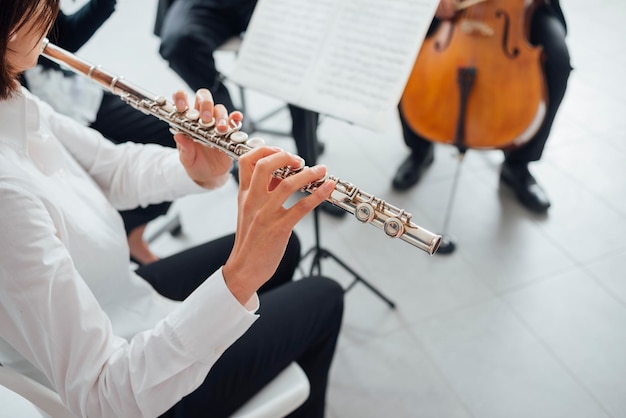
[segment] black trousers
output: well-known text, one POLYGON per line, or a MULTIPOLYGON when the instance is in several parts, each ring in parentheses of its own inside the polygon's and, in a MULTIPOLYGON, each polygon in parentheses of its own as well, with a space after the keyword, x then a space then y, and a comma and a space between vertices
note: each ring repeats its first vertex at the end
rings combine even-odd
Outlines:
MULTIPOLYGON (((238 0, 227 2, 220 0, 175 0, 165 14, 160 31, 161 43, 159 52, 169 65, 188 85, 194 91, 200 88, 208 88, 213 95, 215 103, 222 104, 230 111, 236 110, 230 94, 216 66, 213 54, 217 48, 230 38, 245 32, 256 5, 256 0, 238 0)), ((305 125, 302 121, 310 111, 293 105, 288 105, 292 118, 292 132, 298 154, 310 165, 316 164, 315 155, 311 155, 307 145, 311 136, 305 129, 305 125)), ((314 116, 316 121, 318 116, 315 112, 314 116)))
MULTIPOLYGON (((343 290, 335 281, 321 277, 310 277, 291 282, 300 257, 300 243, 296 235, 292 235, 281 263, 275 274, 259 291, 260 305, 259 318, 243 336, 228 348, 212 368, 202 385, 164 414, 163 418, 228 417, 292 362, 296 361, 307 375, 311 389, 309 399, 290 416, 297 417, 322 417, 324 413, 326 390, 329 371, 334 353, 343 314, 343 290)), ((158 292, 171 299, 182 300, 226 261, 234 242, 234 235, 230 235, 139 268, 137 273, 151 283, 158 292)))
MULTIPOLYGON (((127 104, 118 97, 109 93, 105 93, 95 121, 90 126, 115 143, 130 141, 141 143, 155 143, 171 147, 176 146, 167 124, 150 115, 146 115, 127 104)), ((171 203, 162 203, 120 212, 124 222, 127 234, 136 228, 149 222, 157 217, 166 213, 171 203)))
MULTIPOLYGON (((566 91, 567 83, 571 69, 569 52, 565 40, 566 31, 561 20, 546 7, 540 7, 535 12, 531 21, 530 40, 533 45, 541 45, 545 53, 544 74, 547 86, 548 100, 546 115, 540 127, 534 136, 524 145, 516 149, 505 152, 505 160, 510 163, 526 163, 539 160, 542 154, 551 130, 553 122, 566 91)), ((400 110, 400 120, 405 143, 415 155, 425 155, 434 144, 410 129, 401 111, 400 110)))

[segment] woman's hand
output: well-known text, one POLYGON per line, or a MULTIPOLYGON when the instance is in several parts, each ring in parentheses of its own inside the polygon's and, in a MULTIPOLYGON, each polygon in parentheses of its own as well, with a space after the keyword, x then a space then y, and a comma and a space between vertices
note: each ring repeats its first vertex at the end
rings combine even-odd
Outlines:
MULTIPOLYGON (((178 133, 173 136, 179 150, 180 160, 191 179, 201 186, 208 189, 218 187, 224 183, 224 177, 228 175, 232 166, 232 159, 226 154, 220 150, 197 143, 183 133, 178 133)), ((226 108, 222 105, 215 105, 211 93, 205 89, 199 89, 196 94, 194 108, 199 112, 202 122, 209 123, 214 119, 216 130, 221 133, 227 132, 230 126, 235 126, 241 122, 243 115, 237 111, 228 114, 226 108)), ((178 111, 185 111, 188 107, 187 95, 183 91, 179 91, 174 94, 174 103, 178 111)))
POLYGON ((303 165, 304 161, 299 157, 278 149, 263 146, 249 151, 239 159, 239 170, 240 180, 239 187, 237 227, 234 247, 223 269, 223 275, 227 285, 236 298, 245 305, 259 287, 273 275, 283 255, 290 235, 295 225, 334 191, 335 182, 327 180, 311 194, 302 198, 288 209, 284 206, 288 198, 300 189, 326 176, 326 167, 319 165, 311 168, 307 167, 298 173, 281 180, 273 177, 272 173, 278 169, 288 166, 295 169, 303 165))

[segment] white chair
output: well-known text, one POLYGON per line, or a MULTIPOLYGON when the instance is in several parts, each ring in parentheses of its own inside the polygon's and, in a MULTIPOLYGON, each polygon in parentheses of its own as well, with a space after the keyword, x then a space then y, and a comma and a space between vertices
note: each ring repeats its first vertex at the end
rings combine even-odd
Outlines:
MULTIPOLYGON (((0 366, 0 385, 11 391, 7 393, 0 391, 0 402, 3 406, 0 418, 72 418, 73 416, 64 406, 59 395, 47 387, 32 379, 5 367, 0 366), (20 395, 23 399, 12 395, 20 395), (7 412, 11 415, 2 415, 7 412), (37 408, 44 413, 38 412, 37 408)), ((278 418, 286 416, 305 402, 309 395, 310 387, 308 379, 300 367, 296 363, 292 363, 236 412, 231 418, 278 418)))
POLYGON ((305 402, 309 395, 310 391, 310 384, 304 372, 297 363, 293 362, 275 378, 237 411, 233 414, 231 418, 281 418, 292 412, 305 402))

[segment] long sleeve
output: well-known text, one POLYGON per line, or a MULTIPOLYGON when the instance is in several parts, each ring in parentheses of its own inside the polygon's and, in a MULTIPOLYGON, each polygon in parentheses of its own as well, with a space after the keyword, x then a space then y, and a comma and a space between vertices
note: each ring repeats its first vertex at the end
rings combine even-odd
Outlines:
POLYGON ((2 238, 0 257, 0 324, 2 338, 47 376, 71 410, 78 416, 101 417, 111 416, 130 417, 153 417, 162 413, 200 384, 216 360, 254 321, 254 315, 245 310, 228 291, 219 272, 208 280, 193 294, 153 328, 138 334, 128 342, 113 334, 111 323, 76 270, 63 242, 58 238, 54 220, 44 202, 17 186, 0 186, 0 198, 3 203, 3 215, 0 219, 0 234, 2 238))
MULTIPOLYGON (((117 210, 131 209, 140 206, 174 200, 185 195, 206 191, 189 178, 179 160, 177 149, 166 148, 155 144, 139 144, 131 142, 115 144, 105 139, 101 134, 94 130, 75 123, 65 116, 46 112, 45 119, 56 136, 66 147, 81 166, 96 182, 117 210)), ((222 184, 228 179, 228 173, 220 180, 222 184)), ((42 108, 47 108, 47 104, 41 103, 42 108)))
POLYGON ((200 384, 223 351, 242 335, 256 319, 257 299, 252 300, 249 308, 243 307, 229 291, 219 269, 182 302, 169 301, 157 294, 149 284, 129 270, 126 237, 121 218, 108 199, 109 195, 126 204, 135 199, 182 194, 185 189, 197 188, 175 165, 175 151, 155 146, 147 150, 148 160, 140 158, 140 145, 117 148, 93 131, 67 118, 54 114, 50 108, 25 91, 10 101, 0 102, 0 199, 2 210, 0 221, 0 362, 7 366, 17 365, 22 370, 42 372, 75 415, 91 417, 154 417, 163 413, 200 384), (146 180, 154 174, 162 184, 148 183, 157 190, 142 191, 133 175, 146 180), (137 171, 128 167, 114 168, 115 164, 131 166, 131 158, 143 168, 137 171), (166 165, 161 176, 158 172, 160 161, 166 165), (59 134, 68 138, 60 142, 59 134))

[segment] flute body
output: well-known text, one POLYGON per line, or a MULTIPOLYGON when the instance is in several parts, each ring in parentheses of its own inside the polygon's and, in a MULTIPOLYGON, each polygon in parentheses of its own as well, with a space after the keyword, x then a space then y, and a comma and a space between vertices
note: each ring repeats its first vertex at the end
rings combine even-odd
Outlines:
MULTIPOLYGON (((118 96, 131 106, 145 113, 156 117, 169 124, 172 129, 185 134, 201 144, 218 149, 235 160, 263 141, 258 138, 250 138, 237 127, 231 128, 225 133, 220 133, 212 126, 207 126, 200 121, 196 111, 178 112, 174 105, 161 96, 156 96, 128 82, 121 77, 117 76, 87 62, 73 54, 45 40, 42 55, 67 68, 92 80, 100 85, 106 90, 118 96)), ((302 191, 313 192, 328 178, 336 183, 335 189, 326 200, 354 215, 359 222, 371 224, 384 231, 385 235, 392 238, 398 238, 432 255, 436 252, 441 242, 442 237, 419 226, 411 221, 411 214, 359 189, 355 185, 330 175, 306 186, 302 191)), ((274 172, 275 177, 283 179, 301 170, 285 167, 274 172)))

